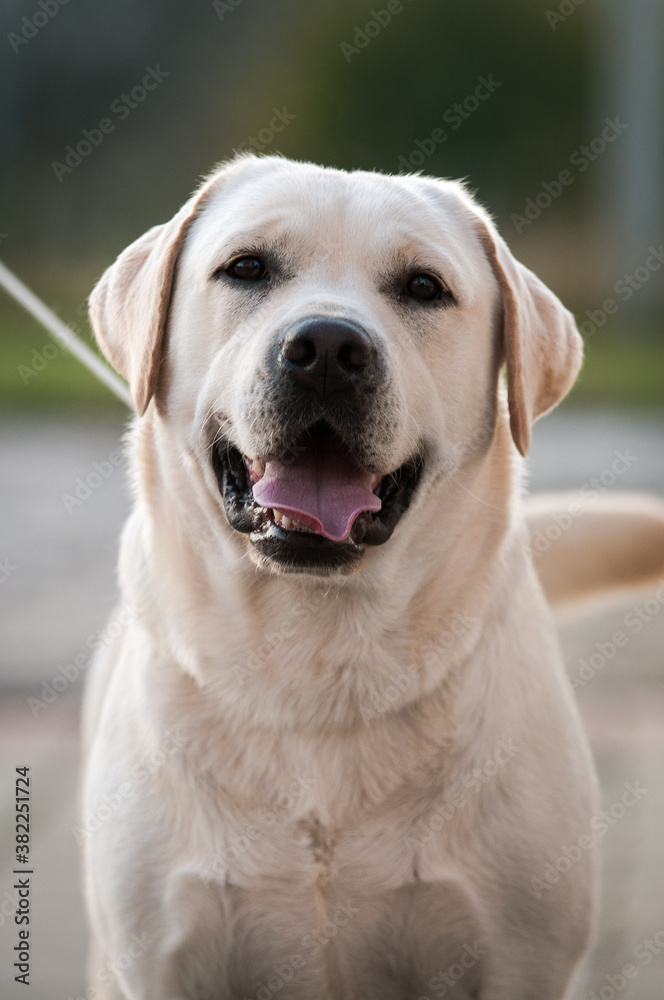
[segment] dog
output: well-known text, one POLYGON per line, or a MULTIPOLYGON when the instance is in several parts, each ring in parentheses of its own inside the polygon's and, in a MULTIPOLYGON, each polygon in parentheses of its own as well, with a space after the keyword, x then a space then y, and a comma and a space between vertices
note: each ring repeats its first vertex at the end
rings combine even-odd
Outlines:
POLYGON ((135 503, 122 538, 119 577, 130 622, 98 656, 86 691, 83 824, 97 818, 85 841, 85 879, 91 932, 90 983, 103 1000, 436 1000, 564 1000, 592 935, 595 852, 583 849, 554 884, 545 875, 564 847, 590 835, 597 794, 593 762, 560 654, 553 618, 531 557, 521 475, 534 421, 565 397, 581 366, 582 344, 572 316, 544 284, 513 257, 487 213, 458 181, 330 169, 270 156, 243 155, 217 168, 172 220, 136 240, 104 274, 90 298, 91 321, 102 353, 129 383, 137 415, 127 439, 135 503))

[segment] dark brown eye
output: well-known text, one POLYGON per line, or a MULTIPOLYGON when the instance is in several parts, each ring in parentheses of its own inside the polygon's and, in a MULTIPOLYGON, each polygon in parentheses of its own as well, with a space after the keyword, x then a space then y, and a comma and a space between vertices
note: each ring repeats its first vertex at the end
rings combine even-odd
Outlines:
POLYGON ((266 278, 268 274, 266 267, 258 257, 251 255, 247 255, 236 260, 228 267, 227 272, 230 276, 243 280, 256 281, 266 278))
POLYGON ((406 294, 411 298, 421 301, 430 301, 441 298, 443 291, 442 287, 439 281, 430 275, 422 273, 414 276, 408 281, 405 287, 406 294))

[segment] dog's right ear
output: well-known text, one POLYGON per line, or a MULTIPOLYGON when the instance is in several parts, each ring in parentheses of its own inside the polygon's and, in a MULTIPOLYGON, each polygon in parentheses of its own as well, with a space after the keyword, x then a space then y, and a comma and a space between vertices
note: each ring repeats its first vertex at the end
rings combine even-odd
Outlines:
POLYGON ((90 296, 89 311, 92 327, 101 350, 112 366, 128 381, 136 413, 143 415, 154 393, 161 357, 177 258, 189 225, 197 213, 200 199, 197 195, 185 205, 170 222, 152 228, 123 251, 114 263, 105 272, 90 296))
POLYGON ((128 382, 137 415, 144 413, 155 391, 160 364, 162 360, 165 335, 177 260, 188 230, 219 178, 218 172, 191 198, 169 222, 152 228, 123 251, 114 263, 106 270, 90 296, 89 313, 92 327, 101 350, 111 364, 128 382))

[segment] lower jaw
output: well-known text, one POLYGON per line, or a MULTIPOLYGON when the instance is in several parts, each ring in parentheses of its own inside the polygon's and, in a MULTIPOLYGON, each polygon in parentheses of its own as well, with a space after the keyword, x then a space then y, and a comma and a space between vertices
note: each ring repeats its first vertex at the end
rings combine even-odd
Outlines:
POLYGON ((319 576, 328 576, 334 573, 349 574, 358 568, 365 554, 365 544, 357 543, 350 538, 344 541, 332 541, 314 533, 282 528, 270 521, 264 529, 252 532, 249 537, 252 554, 260 565, 275 567, 286 573, 307 573, 319 576))

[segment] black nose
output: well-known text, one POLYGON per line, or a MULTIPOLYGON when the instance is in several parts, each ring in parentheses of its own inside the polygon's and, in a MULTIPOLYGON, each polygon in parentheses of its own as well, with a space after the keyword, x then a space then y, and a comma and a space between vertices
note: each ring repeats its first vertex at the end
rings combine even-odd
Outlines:
POLYGON ((376 350, 367 333, 359 326, 348 320, 328 317, 310 317, 298 323, 286 336, 281 347, 279 362, 280 369, 302 388, 311 390, 322 396, 364 388, 374 380, 376 365, 376 350))

